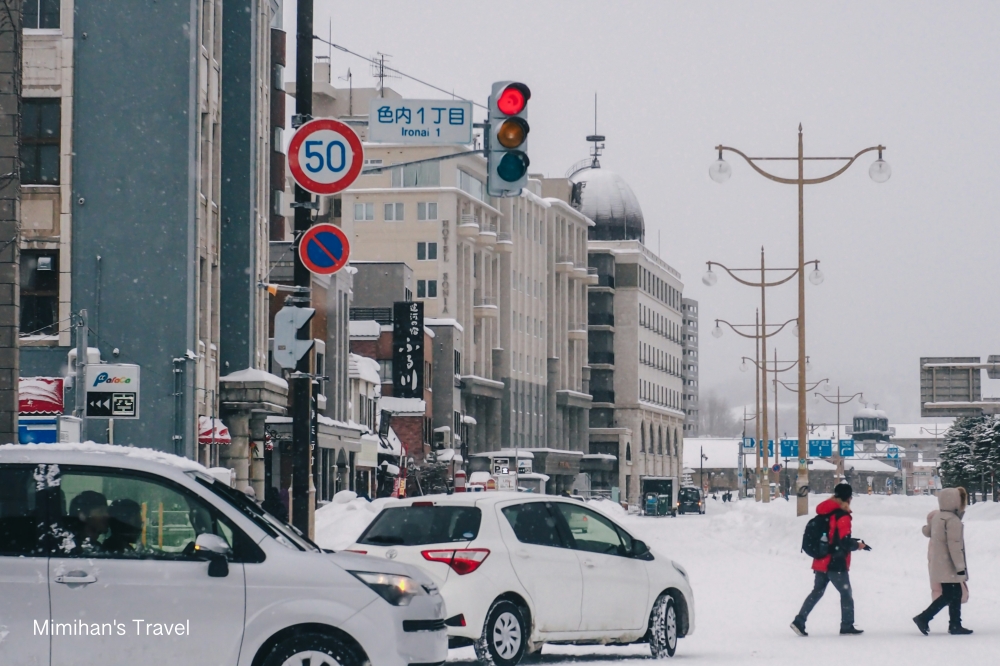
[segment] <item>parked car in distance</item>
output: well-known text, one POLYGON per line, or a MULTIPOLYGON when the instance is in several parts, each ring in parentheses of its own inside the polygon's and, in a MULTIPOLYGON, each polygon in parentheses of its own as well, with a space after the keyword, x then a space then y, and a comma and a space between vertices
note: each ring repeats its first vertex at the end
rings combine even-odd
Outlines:
POLYGON ((693 486, 680 488, 678 500, 678 513, 682 514, 687 513, 693 513, 704 514, 706 510, 704 493, 701 489, 693 486))
POLYGON ((679 638, 694 632, 694 601, 686 571, 671 559, 650 549, 607 515, 571 498, 493 492, 489 493, 424 496, 387 504, 349 549, 375 560, 390 560, 423 566, 438 586, 446 603, 451 646, 473 645, 480 660, 494 666, 514 666, 527 654, 538 652, 545 643, 584 643, 621 644, 648 642, 655 657, 673 656, 679 638))
POLYGON ((336 663, 340 666, 442 664, 448 655, 444 602, 432 577, 420 568, 394 561, 325 552, 288 525, 264 512, 252 500, 210 475, 204 467, 190 460, 145 449, 87 444, 0 445, 0 638, 0 664, 102 666, 113 663, 171 663, 191 665, 274 666, 336 663))

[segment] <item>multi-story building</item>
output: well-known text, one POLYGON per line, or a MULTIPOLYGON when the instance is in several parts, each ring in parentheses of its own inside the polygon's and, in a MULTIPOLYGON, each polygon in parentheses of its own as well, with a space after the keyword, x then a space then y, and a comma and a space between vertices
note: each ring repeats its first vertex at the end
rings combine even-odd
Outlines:
MULTIPOLYGON (((236 468, 238 485, 252 482, 263 493, 262 466, 251 458, 251 441, 263 438, 262 418, 252 418, 253 410, 281 410, 285 397, 282 382, 252 373, 266 367, 266 301, 257 283, 266 275, 269 152, 271 139, 269 74, 272 19, 281 13, 280 4, 264 0, 249 0, 241 10, 224 12, 222 0, 183 5, 167 3, 141 5, 123 0, 92 2, 25 1, 24 92, 22 290, 22 376, 61 375, 74 340, 71 313, 88 310, 91 345, 105 362, 137 363, 142 369, 138 420, 115 419, 114 441, 153 447, 236 468), (198 441, 198 418, 220 416, 231 429, 234 444, 224 447, 198 441), (191 26, 177 35, 164 33, 164 25, 191 26)), ((88 438, 106 442, 112 431, 106 419, 89 419, 88 438)))
POLYGON ((646 486, 663 479, 680 479, 682 457, 685 395, 682 284, 680 274, 644 246, 644 218, 637 199, 625 181, 615 173, 601 168, 596 158, 590 166, 576 172, 570 179, 581 188, 579 208, 594 223, 588 244, 589 265, 597 271, 597 284, 589 286, 589 328, 590 392, 594 399, 590 414, 590 453, 616 456, 616 468, 610 476, 628 502, 636 503, 646 486))
POLYGON ((699 437, 699 370, 698 347, 698 301, 688 298, 682 298, 682 340, 683 344, 682 357, 683 403, 685 414, 684 437, 699 437))

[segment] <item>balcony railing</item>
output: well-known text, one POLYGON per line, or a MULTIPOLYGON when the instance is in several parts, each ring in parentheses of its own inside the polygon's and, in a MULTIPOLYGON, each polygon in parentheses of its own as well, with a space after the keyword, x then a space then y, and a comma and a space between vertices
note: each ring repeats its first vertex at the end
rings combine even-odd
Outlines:
POLYGON ((497 232, 497 238, 498 242, 512 242, 512 235, 508 232, 497 232))
POLYGON ((615 362, 615 355, 613 352, 595 351, 591 351, 589 354, 589 363, 594 364, 602 364, 613 365, 615 362))
POLYGON ((615 288, 615 279, 613 275, 599 274, 597 286, 612 288, 615 288))
POLYGON ((591 326, 614 326, 615 322, 614 315, 607 313, 592 312, 588 314, 588 324, 591 326))

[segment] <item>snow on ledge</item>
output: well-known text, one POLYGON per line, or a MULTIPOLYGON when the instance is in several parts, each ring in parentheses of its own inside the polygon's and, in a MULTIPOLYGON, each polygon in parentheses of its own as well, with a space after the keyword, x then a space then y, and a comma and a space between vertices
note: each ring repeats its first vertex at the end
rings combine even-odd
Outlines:
POLYGON ((220 382, 259 382, 271 384, 287 391, 288 387, 287 381, 277 376, 263 370, 250 368, 238 371, 220 377, 220 382))
POLYGON ((426 404, 424 400, 416 398, 406 398, 388 397, 384 396, 380 399, 379 408, 389 411, 398 416, 424 414, 426 410, 426 404))

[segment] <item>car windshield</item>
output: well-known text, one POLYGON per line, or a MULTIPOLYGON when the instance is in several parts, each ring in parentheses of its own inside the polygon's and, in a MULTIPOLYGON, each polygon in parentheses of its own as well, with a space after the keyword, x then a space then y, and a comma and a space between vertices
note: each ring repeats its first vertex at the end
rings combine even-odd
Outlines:
POLYGON ((700 498, 699 492, 697 488, 684 488, 680 490, 680 501, 698 501, 700 498))
POLYGON ((481 520, 481 512, 478 508, 461 506, 406 506, 388 508, 380 512, 358 540, 359 544, 384 546, 395 545, 409 546, 469 541, 477 537, 481 520))
POLYGON ((235 508, 282 545, 303 551, 311 551, 318 552, 322 549, 303 535, 296 529, 265 511, 243 493, 223 484, 210 477, 206 478, 201 474, 193 473, 193 478, 209 490, 235 508))

